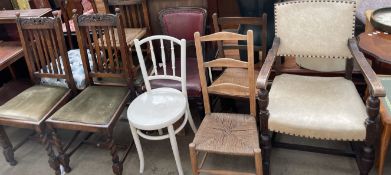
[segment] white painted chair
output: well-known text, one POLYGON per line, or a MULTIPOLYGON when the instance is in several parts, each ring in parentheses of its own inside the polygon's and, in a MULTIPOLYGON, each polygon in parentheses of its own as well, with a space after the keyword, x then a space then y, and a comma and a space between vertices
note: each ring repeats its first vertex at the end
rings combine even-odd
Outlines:
POLYGON ((197 130, 195 126, 190 112, 187 98, 186 81, 186 42, 184 39, 180 40, 173 37, 162 35, 156 35, 145 38, 140 41, 137 39, 134 41, 139 61, 147 92, 143 93, 134 100, 133 100, 128 109, 127 114, 131 130, 140 160, 140 173, 143 173, 144 167, 144 158, 142 148, 140 143, 139 136, 151 140, 161 140, 169 138, 171 143, 172 148, 177 167, 178 174, 183 175, 183 173, 175 134, 182 130, 188 121, 194 133, 197 130), (150 83, 151 80, 158 80, 161 79, 165 79, 177 81, 181 82, 181 90, 170 88, 158 88, 152 89, 150 83), (150 48, 153 66, 151 74, 147 73, 141 46, 146 43, 150 48), (175 45, 179 45, 180 51, 180 75, 175 74, 176 65, 175 49, 175 45), (152 42, 160 42, 161 56, 161 63, 157 63, 152 42), (149 131, 152 130, 159 130, 159 136, 152 136, 144 133, 141 131, 149 131), (184 117, 183 123, 175 130, 173 125, 183 117, 184 117), (171 63, 166 60, 166 50, 170 50, 171 63), (168 134, 163 135, 163 129, 168 128, 168 134), (169 45, 171 49, 165 49, 164 45, 169 45), (163 71, 158 71, 158 69, 163 69, 163 71))

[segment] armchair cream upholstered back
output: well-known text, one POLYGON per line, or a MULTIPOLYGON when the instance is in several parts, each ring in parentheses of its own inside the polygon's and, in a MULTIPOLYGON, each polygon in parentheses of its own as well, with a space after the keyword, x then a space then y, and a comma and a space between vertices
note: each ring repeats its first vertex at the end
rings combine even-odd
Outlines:
POLYGON ((302 67, 307 69, 324 72, 341 71, 345 70, 346 59, 352 58, 348 46, 348 40, 354 36, 354 28, 356 3, 353 1, 345 0, 302 0, 300 1, 291 1, 275 4, 275 16, 276 36, 280 38, 281 42, 278 52, 278 56, 296 56, 296 63, 302 67))

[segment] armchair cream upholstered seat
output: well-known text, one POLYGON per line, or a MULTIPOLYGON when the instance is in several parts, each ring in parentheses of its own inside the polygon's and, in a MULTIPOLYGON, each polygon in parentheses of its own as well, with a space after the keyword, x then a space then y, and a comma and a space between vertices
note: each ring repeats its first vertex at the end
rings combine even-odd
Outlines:
POLYGON ((371 67, 362 53, 358 50, 357 43, 354 38, 355 2, 348 0, 302 0, 300 1, 292 1, 275 4, 275 15, 276 37, 257 79, 257 88, 261 89, 258 95, 261 124, 261 144, 264 169, 264 174, 270 174, 271 139, 269 131, 288 134, 290 135, 315 139, 323 139, 341 141, 364 141, 364 144, 359 146, 351 152, 344 152, 340 150, 321 148, 310 146, 301 147, 297 145, 279 143, 273 145, 302 150, 307 148, 311 151, 356 157, 361 175, 368 174, 373 165, 374 147, 377 130, 377 120, 379 109, 379 98, 385 95, 384 90, 371 67), (276 66, 276 76, 272 82, 270 90, 268 92, 268 79, 275 61, 282 56, 296 56, 296 64, 303 68, 315 71, 321 76, 324 71, 329 76, 328 72, 345 71, 345 77, 305 76, 286 74, 276 66), (356 62, 370 90, 370 95, 365 106, 352 80, 354 62, 356 62))
POLYGON ((357 140, 361 141, 365 139, 366 131, 364 121, 368 117, 365 106, 352 81, 346 79, 342 77, 316 77, 285 74, 277 76, 274 80, 272 88, 269 93, 269 104, 268 108, 271 115, 269 121, 269 129, 277 132, 304 137, 323 139, 340 140, 357 140))

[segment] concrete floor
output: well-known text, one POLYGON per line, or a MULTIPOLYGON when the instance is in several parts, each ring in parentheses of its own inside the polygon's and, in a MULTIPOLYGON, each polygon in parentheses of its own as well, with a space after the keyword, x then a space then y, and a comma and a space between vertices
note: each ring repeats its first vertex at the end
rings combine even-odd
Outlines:
MULTIPOLYGON (((273 175, 357 175, 359 172, 354 159, 343 157, 282 149, 273 149, 272 154, 272 166, 271 170, 273 175)), ((36 142, 30 141, 16 151, 15 157, 18 162, 17 166, 13 167, 6 163, 3 156, 0 156, 0 175, 48 175, 53 174, 47 163, 48 158, 42 145, 36 142)), ((111 167, 111 157, 108 150, 98 149, 91 145, 83 145, 71 158, 70 166, 74 169, 68 174, 81 175, 108 175, 112 174, 111 167)), ((148 141, 142 138, 142 145, 144 150, 145 162, 145 175, 173 175, 177 174, 175 163, 171 150, 169 140, 157 141, 148 141)), ((253 158, 244 157, 218 156, 213 155, 208 157, 205 167, 223 167, 229 169, 253 171, 254 167, 253 158)), ((188 127, 186 136, 177 136, 183 168, 186 175, 191 174, 191 167, 189 159, 188 144, 192 141, 193 135, 188 127)), ((139 168, 139 160, 134 146, 124 164, 124 175, 134 175, 138 174, 139 168)), ((340 143, 304 140, 287 136, 279 136, 277 139, 289 142, 297 142, 314 145, 318 145, 336 148, 343 148, 348 146, 340 143)), ((127 123, 121 121, 117 126, 115 132, 117 142, 122 144, 131 143, 131 135, 127 123)), ((6 129, 13 143, 17 143, 22 138, 30 132, 26 130, 11 128, 6 129)), ((391 174, 391 154, 390 152, 385 167, 385 174, 391 174)), ((68 132, 61 132, 61 136, 67 138, 72 134, 68 132)), ((374 170, 370 174, 376 174, 374 170)), ((97 137, 90 139, 99 139, 97 137)))

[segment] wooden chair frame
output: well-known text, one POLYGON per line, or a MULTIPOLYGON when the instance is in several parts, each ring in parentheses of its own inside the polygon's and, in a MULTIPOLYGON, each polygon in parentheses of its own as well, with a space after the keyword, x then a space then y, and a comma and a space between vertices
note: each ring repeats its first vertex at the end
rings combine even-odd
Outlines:
MULTIPOLYGON (((250 95, 249 94, 250 110, 250 115, 255 118, 257 118, 256 108, 255 91, 254 59, 253 33, 252 30, 248 30, 246 35, 239 34, 227 32, 220 32, 205 36, 200 37, 200 35, 198 32, 194 34, 195 38, 195 44, 197 49, 197 53, 198 67, 201 81, 203 97, 204 102, 205 114, 208 115, 212 114, 209 98, 209 90, 229 90, 248 91, 250 95), (237 60, 230 58, 226 58, 222 57, 211 61, 205 62, 203 58, 201 42, 220 41, 224 41, 226 40, 243 40, 247 41, 248 45, 247 46, 248 62, 237 60), (233 84, 228 83, 219 87, 207 86, 207 81, 205 73, 205 68, 209 67, 223 67, 244 68, 248 68, 248 79, 249 87, 243 87, 233 84)), ((202 169, 203 164, 204 164, 208 151, 204 156, 199 166, 197 160, 197 155, 201 152, 197 150, 195 142, 189 145, 192 168, 192 171, 194 175, 201 173, 218 174, 253 174, 251 173, 245 173, 233 171, 220 170, 208 169, 202 169)), ((254 153, 253 155, 255 158, 256 175, 262 175, 261 156, 261 150, 258 148, 254 148, 254 153)))
MULTIPOLYGON (((261 38, 262 43, 261 46, 254 46, 254 51, 257 51, 262 53, 262 57, 259 58, 259 62, 262 64, 266 57, 267 49, 267 14, 265 13, 260 17, 218 17, 217 13, 214 13, 212 16, 214 31, 217 32, 221 32, 224 26, 234 26, 244 24, 253 25, 257 25, 262 29, 261 38)), ((224 45, 223 42, 217 42, 218 49, 218 53, 219 57, 225 57, 224 50, 227 49, 234 49, 245 50, 247 49, 246 45, 224 45)))
MULTIPOLYGON (((134 91, 132 81, 132 75, 129 66, 128 51, 124 37, 124 31, 122 25, 122 18, 118 8, 115 15, 109 14, 77 15, 75 9, 73 18, 77 34, 78 42, 80 47, 86 79, 86 86, 117 86, 128 87, 129 90, 108 123, 104 125, 91 124, 54 120, 50 118, 46 121, 48 129, 51 134, 53 142, 59 153, 55 167, 59 168, 60 164, 64 167, 65 172, 70 172, 69 157, 84 143, 86 143, 88 138, 94 133, 101 134, 107 138, 102 144, 96 144, 103 148, 110 149, 113 164, 112 167, 114 173, 118 175, 122 174, 123 167, 123 163, 130 151, 131 145, 128 146, 124 155, 120 160, 118 153, 117 146, 114 142, 113 137, 113 130, 123 110, 133 95, 134 91), (77 131, 75 136, 64 147, 56 132, 57 129, 64 129, 77 131), (80 132, 89 132, 82 142, 78 143, 70 152, 66 153, 80 132), (116 27, 118 31, 118 38, 120 45, 119 49, 110 43, 115 43, 115 39, 110 40, 110 35, 114 30, 116 27), (97 81, 105 78, 120 78, 126 80, 126 83, 98 82, 97 81), (88 60, 87 51, 88 47, 93 55, 97 54, 97 58, 93 58, 93 64, 92 69, 88 60), (103 38, 111 42, 104 43, 103 38), (89 33, 92 33, 92 40, 89 36, 89 33), (95 53, 94 49, 101 51, 95 53), (119 57, 123 64, 120 65, 119 57), (99 57, 103 59, 99 61, 99 57), (106 56, 106 50, 108 54, 106 56)), ((55 174, 60 174, 59 169, 57 169, 55 174)))
POLYGON ((37 134, 41 143, 45 145, 46 150, 49 156, 49 161, 51 168, 56 169, 52 165, 56 160, 53 150, 48 147, 49 143, 45 125, 45 120, 74 96, 77 92, 73 79, 70 67, 61 25, 61 20, 57 13, 53 12, 54 18, 20 18, 20 14, 17 14, 16 22, 21 40, 31 80, 36 84, 39 84, 41 78, 50 78, 65 79, 69 88, 69 89, 61 99, 37 122, 13 119, 5 118, 0 118, 0 144, 3 148, 4 155, 6 160, 11 166, 15 166, 17 163, 14 157, 14 152, 33 136, 37 134), (3 127, 4 125, 14 127, 31 129, 35 131, 13 147, 3 127), (50 64, 56 62, 60 62, 60 58, 63 64, 63 70, 61 66, 56 64, 50 64))
MULTIPOLYGON (((384 97, 385 93, 384 88, 364 56, 358 49, 356 38, 349 39, 348 46, 354 59, 347 59, 346 66, 345 77, 348 81, 352 79, 353 65, 353 61, 357 62, 360 68, 360 72, 364 77, 370 91, 370 95, 366 102, 367 112, 368 117, 365 122, 366 130, 366 138, 363 143, 362 150, 357 150, 358 154, 352 153, 348 153, 337 150, 308 146, 303 147, 301 146, 289 144, 273 144, 276 146, 298 150, 305 150, 307 151, 355 157, 359 166, 360 174, 368 174, 373 165, 374 159, 374 146, 376 141, 377 135, 378 122, 380 101, 378 97, 384 97)), ((272 67, 275 64, 277 52, 280 44, 280 40, 277 36, 274 40, 273 45, 257 78, 257 88, 260 89, 257 97, 260 110, 260 124, 261 128, 260 132, 263 166, 263 173, 266 175, 270 174, 270 157, 272 142, 268 126, 269 112, 267 108, 269 100, 268 93, 268 82, 272 67)))

